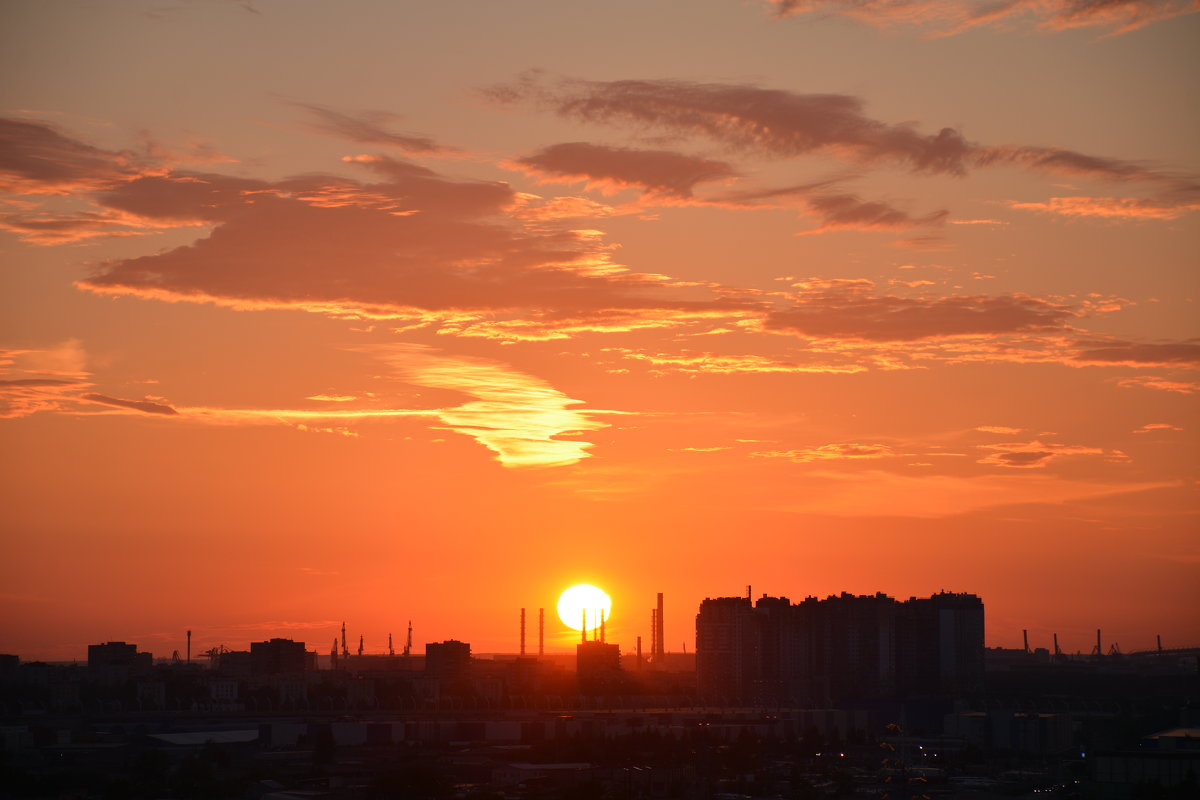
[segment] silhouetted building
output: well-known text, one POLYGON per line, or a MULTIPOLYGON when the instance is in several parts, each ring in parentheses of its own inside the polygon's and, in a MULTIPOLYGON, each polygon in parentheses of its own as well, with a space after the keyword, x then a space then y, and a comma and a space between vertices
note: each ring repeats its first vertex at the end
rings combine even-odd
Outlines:
POLYGON ((88 645, 88 665, 89 669, 120 667, 134 669, 151 668, 153 660, 152 653, 138 653, 136 644, 128 644, 122 641, 88 645))
POLYGON ((586 694, 600 694, 620 678, 620 645, 592 640, 580 643, 576 647, 576 670, 580 692, 586 694))
POLYGON ((901 632, 900 649, 897 665, 899 688, 905 695, 946 693, 953 694, 980 690, 983 684, 984 664, 984 610, 982 601, 974 595, 942 592, 927 598, 912 598, 899 606, 898 625, 901 632))
POLYGON ((427 643, 425 650, 425 671, 427 676, 445 679, 456 679, 466 677, 471 665, 471 652, 469 643, 462 642, 457 640, 446 640, 440 643, 427 643))
POLYGON ((939 694, 959 694, 980 688, 983 675, 983 603, 974 595, 945 593, 901 603, 883 594, 858 596, 845 593, 822 600, 812 596, 793 606, 786 598, 762 597, 752 605, 748 597, 704 599, 697 616, 697 677, 701 694, 725 703, 794 703, 815 707, 848 701, 939 694))
POLYGON ((758 620, 749 598, 739 597, 706 598, 701 604, 696 623, 696 666, 700 692, 704 695, 727 698, 731 701, 748 700, 759 677, 761 637, 758 628, 758 620))
POLYGON ((306 650, 305 643, 283 638, 273 638, 267 641, 251 643, 250 660, 251 672, 260 675, 271 675, 287 673, 301 673, 315 666, 315 653, 310 653, 306 650))

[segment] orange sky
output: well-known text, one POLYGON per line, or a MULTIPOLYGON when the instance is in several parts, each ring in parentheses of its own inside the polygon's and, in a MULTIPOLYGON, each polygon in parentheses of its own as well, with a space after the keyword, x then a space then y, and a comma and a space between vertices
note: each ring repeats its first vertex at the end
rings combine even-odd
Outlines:
POLYGON ((1090 650, 1097 626, 1124 649, 1200 642, 1200 528, 1197 524, 1197 219, 1200 208, 1200 17, 1193 2, 823 0, 567 3, 540 0, 471 4, 10 0, 0 11, 0 297, 0 446, 3 450, 0 651, 47 659, 82 657, 88 643, 121 638, 166 657, 192 628, 195 649, 288 635, 326 652, 342 621, 376 653, 412 619, 417 643, 459 637, 481 652, 516 650, 519 608, 546 607, 551 650, 575 641, 551 612, 563 588, 589 581, 613 595, 609 641, 648 640, 655 592, 665 592, 667 648, 693 648, 694 613, 705 595, 776 594, 975 592, 986 601, 988 645, 1018 646, 1027 627, 1034 645, 1090 650))

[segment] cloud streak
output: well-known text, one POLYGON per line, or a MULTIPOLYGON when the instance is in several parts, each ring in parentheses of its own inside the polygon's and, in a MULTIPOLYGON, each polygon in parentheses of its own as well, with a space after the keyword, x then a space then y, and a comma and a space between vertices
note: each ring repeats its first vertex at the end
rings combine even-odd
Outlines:
POLYGON ((994 2, 979 0, 766 0, 780 18, 807 15, 829 15, 846 16, 879 26, 913 26, 937 35, 957 34, 975 27, 1030 23, 1042 30, 1062 30, 1084 27, 1108 28, 1112 34, 1125 33, 1155 22, 1195 12, 1199 4, 1194 0, 1001 0, 994 2))
POLYGON ((1063 305, 1023 295, 926 297, 906 297, 871 294, 869 285, 813 282, 801 285, 792 308, 771 312, 765 317, 764 327, 769 330, 811 337, 886 342, 991 334, 1033 333, 1060 329, 1075 314, 1063 305))
MULTIPOLYGON (((813 154, 825 155, 853 165, 903 167, 915 173, 961 176, 976 168, 1016 166, 1037 172, 1113 182, 1139 182, 1156 188, 1163 196, 1140 201, 1143 214, 1153 207, 1188 210, 1200 200, 1200 183, 1194 177, 1173 174, 1136 162, 1082 153, 1070 149, 1019 144, 987 145, 968 141, 959 130, 946 126, 934 133, 922 133, 914 123, 888 123, 868 116, 861 98, 838 94, 805 94, 744 84, 728 84, 670 80, 626 80, 606 82, 548 78, 532 71, 512 82, 483 89, 484 96, 500 104, 527 103, 570 119, 631 129, 639 132, 704 138, 732 152, 771 158, 793 158, 813 154)), ((1137 200, 1126 204, 1126 217, 1138 209, 1137 200)), ((1093 213, 1106 204, 1092 202, 1093 213)), ((1085 210, 1085 204, 1075 204, 1075 211, 1085 210)), ((1107 203, 1111 210, 1122 204, 1107 203)))

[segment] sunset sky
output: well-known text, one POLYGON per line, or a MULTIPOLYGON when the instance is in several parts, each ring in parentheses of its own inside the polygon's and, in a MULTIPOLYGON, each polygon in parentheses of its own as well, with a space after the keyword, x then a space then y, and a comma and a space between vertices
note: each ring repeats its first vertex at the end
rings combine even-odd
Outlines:
POLYGON ((548 650, 566 650, 577 638, 552 613, 560 591, 577 582, 599 585, 613 597, 607 640, 648 649, 655 592, 665 592, 667 649, 693 649, 695 610, 706 595, 885 593, 904 599, 950 589, 984 598, 988 646, 1052 645, 1088 652, 1099 628, 1123 649, 1200 644, 1200 533, 1198 496, 1200 363, 1200 4, 1189 0, 664 0, 439 2, 280 0, 6 0, 0 7, 0 470, 0 651, 51 660, 84 657, 87 643, 121 639, 166 657, 194 630, 193 650, 286 635, 326 654, 342 622, 375 653, 413 622, 416 645, 456 637, 480 652, 517 650, 519 608, 546 608, 548 650))

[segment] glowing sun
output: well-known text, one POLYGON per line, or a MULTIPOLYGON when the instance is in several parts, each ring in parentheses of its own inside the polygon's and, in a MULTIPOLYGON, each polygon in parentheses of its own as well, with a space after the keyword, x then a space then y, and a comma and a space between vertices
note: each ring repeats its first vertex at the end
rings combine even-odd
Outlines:
POLYGON ((560 597, 557 605, 559 615, 564 624, 575 630, 583 630, 583 612, 587 612, 587 626, 589 630, 600 627, 601 613, 606 621, 611 617, 612 602, 608 594, 599 588, 588 584, 579 584, 571 587, 564 591, 560 597))

